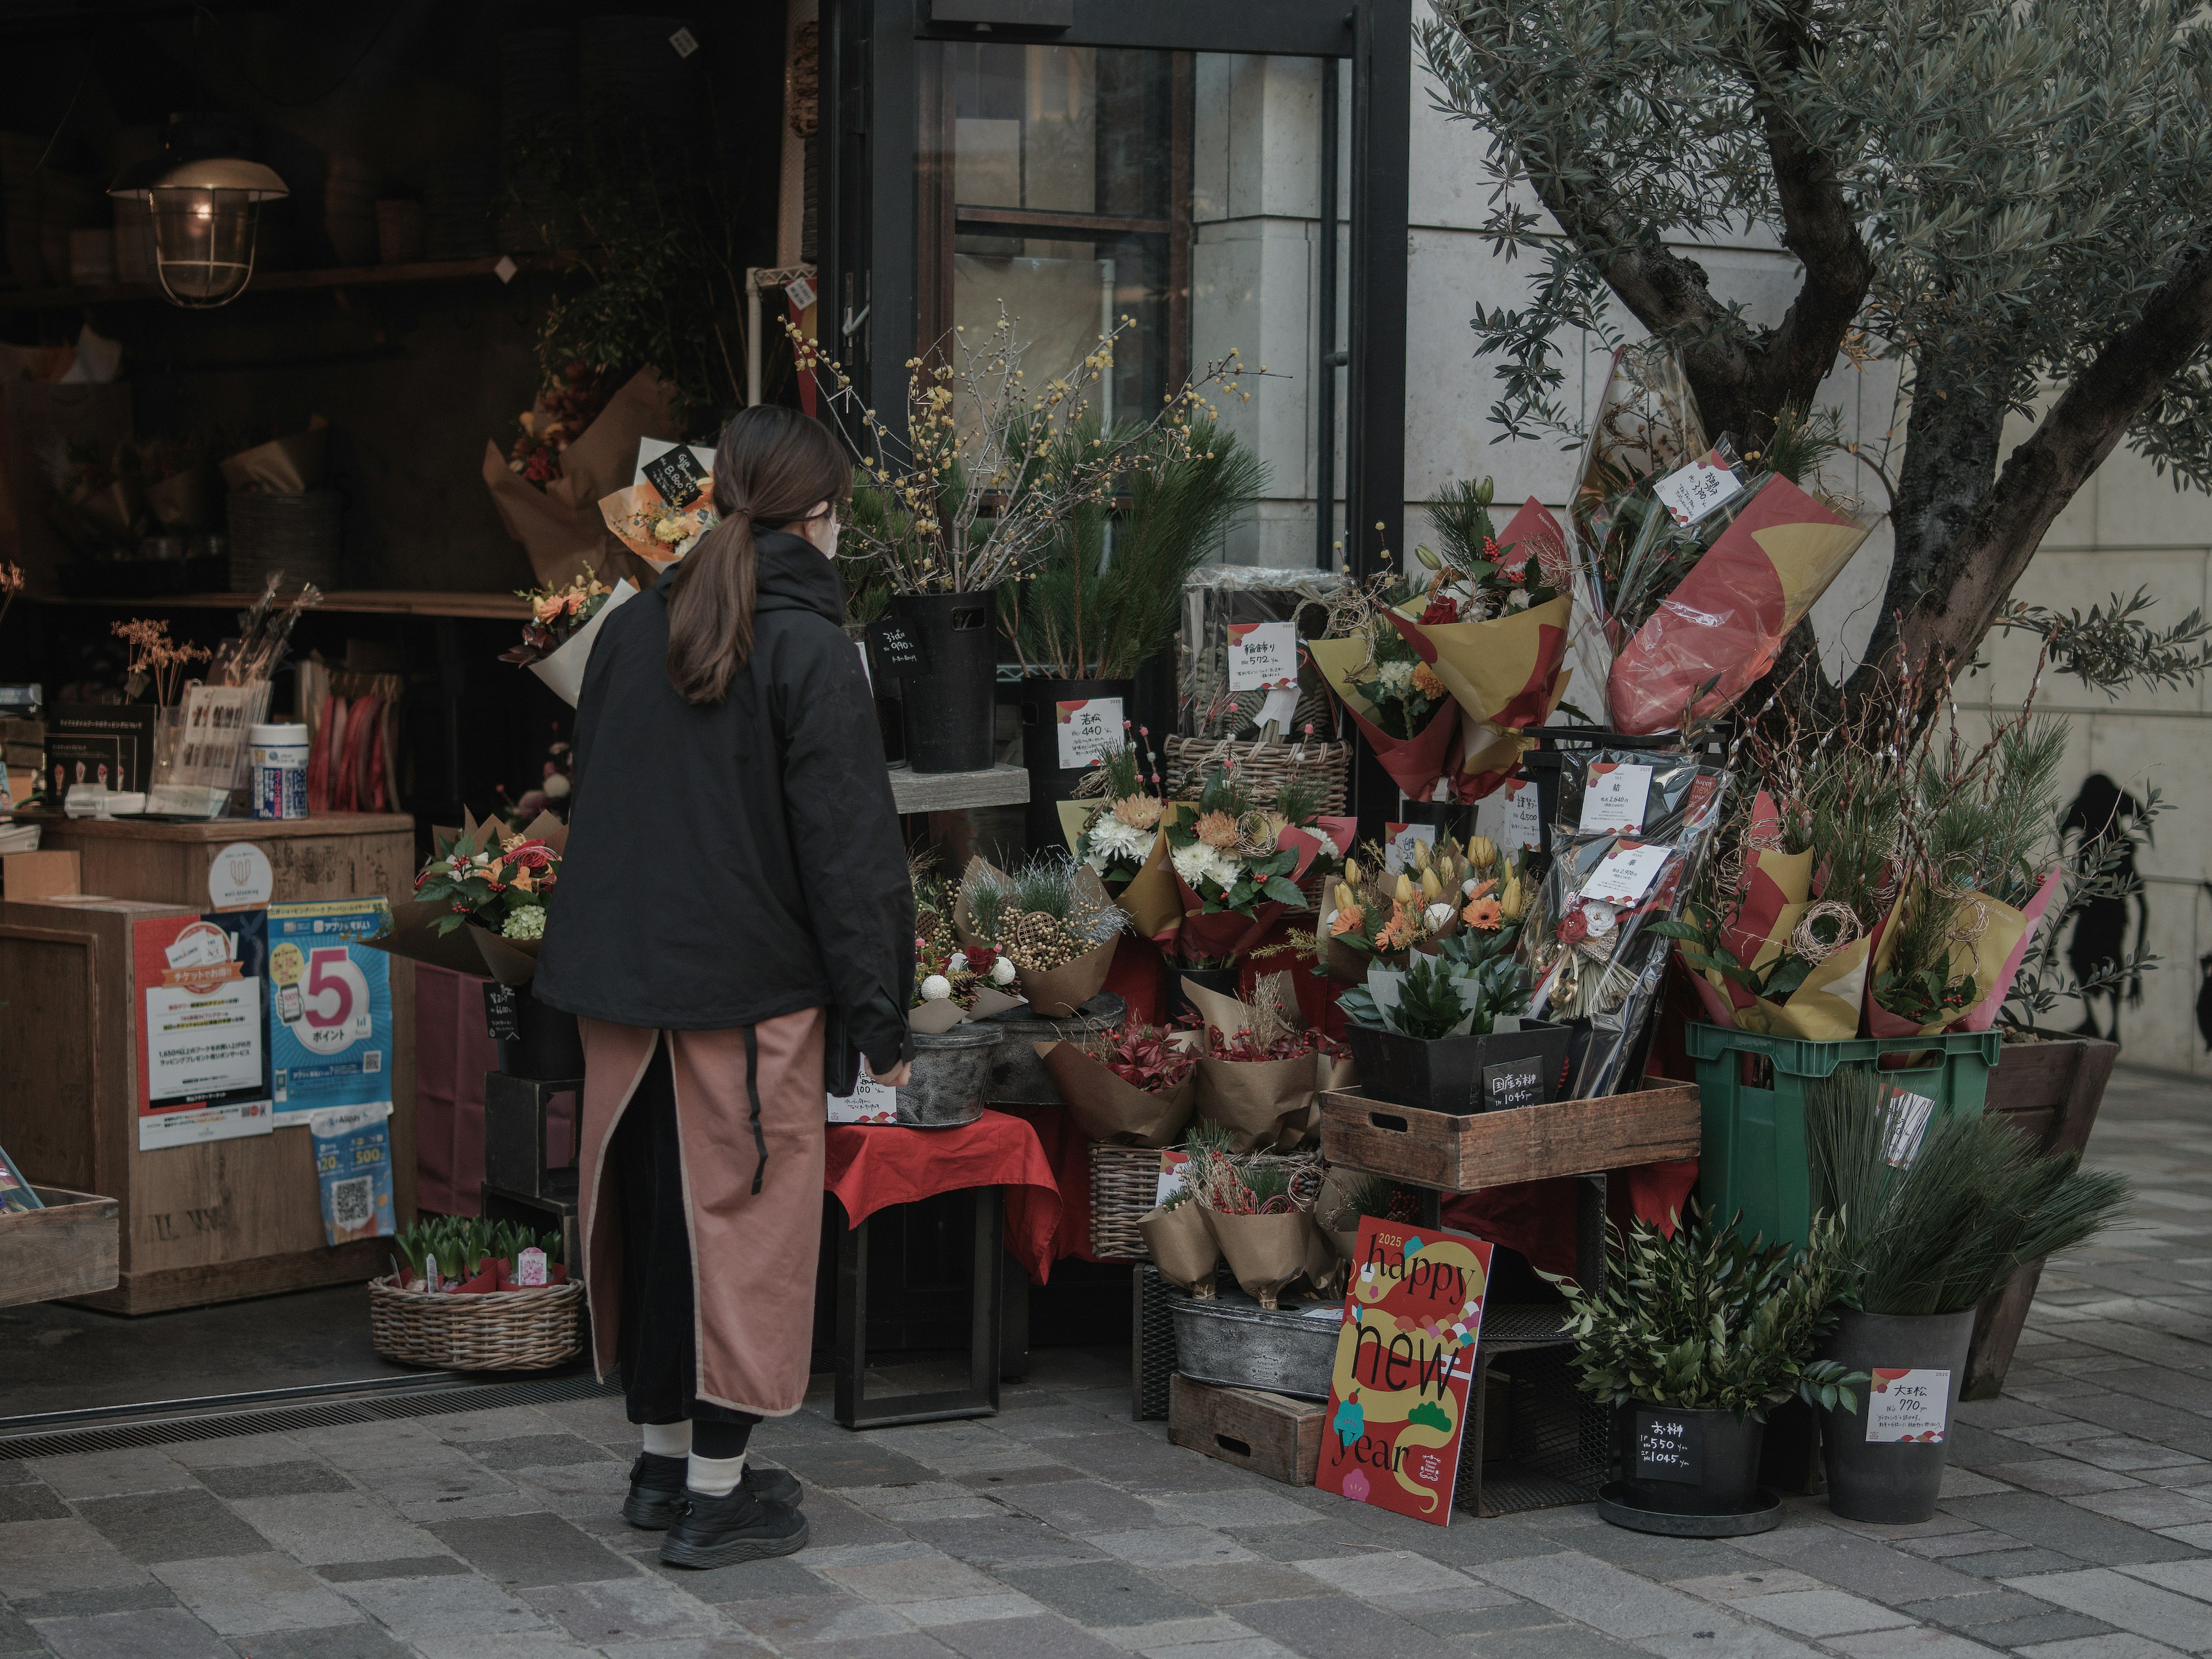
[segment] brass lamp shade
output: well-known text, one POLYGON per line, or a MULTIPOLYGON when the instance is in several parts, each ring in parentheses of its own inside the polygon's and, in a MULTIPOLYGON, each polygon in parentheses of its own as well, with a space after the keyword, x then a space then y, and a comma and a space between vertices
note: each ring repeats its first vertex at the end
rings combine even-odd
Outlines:
POLYGON ((109 190, 110 196, 138 198, 149 203, 153 221, 156 276, 166 295, 180 307, 204 308, 224 305, 245 289, 252 272, 259 203, 289 195, 281 176, 263 164, 232 157, 185 159, 165 155, 127 170, 109 190))

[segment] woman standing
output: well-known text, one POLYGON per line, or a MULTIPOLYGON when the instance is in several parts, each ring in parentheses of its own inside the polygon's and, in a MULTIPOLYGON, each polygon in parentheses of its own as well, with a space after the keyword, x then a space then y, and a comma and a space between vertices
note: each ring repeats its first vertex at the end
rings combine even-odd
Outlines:
POLYGON ((842 631, 843 585, 832 558, 851 469, 829 430, 793 410, 756 406, 728 424, 715 456, 714 501, 721 522, 651 588, 609 615, 592 648, 580 699, 571 835, 535 982, 541 1000, 580 1016, 586 1070, 580 1149, 584 1267, 599 1371, 618 1361, 630 1418, 644 1432, 623 1514, 637 1527, 669 1529, 661 1559, 697 1568, 797 1551, 808 1536, 793 1477, 745 1467, 752 1425, 799 1409, 807 1388, 823 1186, 825 1083, 849 1092, 858 1055, 880 1081, 906 1081, 914 925, 911 889, 870 693, 855 647, 842 631))

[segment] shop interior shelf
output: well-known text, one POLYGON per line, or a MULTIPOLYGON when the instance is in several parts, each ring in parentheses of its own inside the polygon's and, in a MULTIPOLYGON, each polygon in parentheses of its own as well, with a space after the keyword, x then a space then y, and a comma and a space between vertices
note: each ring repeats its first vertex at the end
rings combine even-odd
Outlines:
MULTIPOLYGON (((325 593, 317 609, 326 613, 402 615, 520 621, 529 616, 529 602, 510 592, 483 592, 416 590, 342 590, 325 593)), ((43 602, 73 606, 127 607, 137 611, 154 607, 243 610, 258 596, 234 592, 206 592, 134 597, 48 598, 43 602)))
POLYGON ((896 807, 902 815, 1025 804, 1029 799, 1030 775, 1024 767, 1001 763, 986 770, 953 773, 917 774, 898 763, 889 769, 896 807))
MULTIPOLYGON (((501 258, 512 259, 517 273, 565 270, 576 264, 576 255, 565 253, 519 254, 319 270, 256 271, 243 298, 259 292, 327 289, 352 287, 452 281, 496 276, 501 258)), ((68 307, 82 305, 162 299, 161 289, 154 283, 131 283, 89 287, 64 287, 0 292, 0 309, 26 310, 68 307)))

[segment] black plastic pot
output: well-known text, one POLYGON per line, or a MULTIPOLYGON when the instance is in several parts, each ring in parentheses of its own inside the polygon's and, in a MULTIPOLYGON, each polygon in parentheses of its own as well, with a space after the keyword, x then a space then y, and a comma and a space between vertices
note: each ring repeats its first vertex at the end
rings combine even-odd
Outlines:
POLYGON ((576 1018, 538 1001, 528 984, 513 987, 487 981, 483 992, 488 1031, 497 1045, 500 1071, 504 1074, 532 1081, 563 1081, 584 1077, 584 1059, 576 1018))
POLYGON ((1182 982, 1185 979, 1201 988, 1233 998, 1237 997, 1242 968, 1237 965, 1218 968, 1187 968, 1170 958, 1167 963, 1168 994, 1164 1006, 1164 1020, 1170 1024, 1184 1013, 1202 1013, 1183 993, 1182 982))
POLYGON ((891 596, 890 616, 918 646, 927 666, 902 683, 902 720, 906 763, 916 774, 985 770, 994 764, 994 744, 996 635, 993 591, 965 593, 891 596))
POLYGON ((1746 1514, 1761 1506, 1758 1478, 1765 1422, 1721 1410, 1679 1410, 1635 1401, 1617 1408, 1613 1418, 1613 1454, 1616 1486, 1607 1488, 1616 1501, 1643 1511, 1687 1516, 1731 1516, 1746 1514))
POLYGON ((1028 847, 1031 852, 1064 847, 1066 842, 1057 804, 1072 799, 1085 775, 1097 769, 1090 764, 1063 768, 1060 763, 1059 703, 1119 698, 1123 713, 1111 723, 1118 738, 1122 720, 1136 721, 1134 680, 1069 680, 1031 678, 1020 682, 1018 691, 1025 766, 1030 780, 1025 820, 1028 847))
POLYGON ((1844 1518, 1879 1524, 1905 1524, 1927 1521, 1935 1514, 1975 1322, 1975 1308, 1954 1313, 1910 1317, 1843 1310, 1837 1329, 1821 1344, 1820 1357, 1838 1360, 1849 1370, 1873 1373, 1875 1383, 1853 1386, 1856 1412, 1823 1411, 1822 1434, 1830 1507, 1844 1518), (1895 1439, 1882 1437, 1897 1432, 1904 1401, 1917 1403, 1909 1416, 1941 1438, 1895 1439), (1882 1375, 1901 1371, 1923 1373, 1917 1377, 1882 1375))
POLYGON ((1425 1041, 1386 1030, 1350 1024, 1345 1035, 1358 1068, 1362 1094, 1382 1102, 1460 1115, 1553 1101, 1566 1062, 1572 1031, 1565 1025, 1525 1020, 1520 1030, 1425 1041), (1528 1087, 1533 1067, 1534 1092, 1528 1087))

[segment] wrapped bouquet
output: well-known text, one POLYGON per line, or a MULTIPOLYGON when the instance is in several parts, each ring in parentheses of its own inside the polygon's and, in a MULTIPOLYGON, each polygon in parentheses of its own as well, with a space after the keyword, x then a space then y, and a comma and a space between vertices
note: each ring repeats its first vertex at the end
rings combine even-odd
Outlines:
POLYGON ((1141 1146, 1170 1146, 1181 1134, 1190 1116, 1195 1093, 1197 1055, 1189 1035, 1133 1021, 1065 1040, 1036 1042, 1035 1048, 1063 1097, 1070 1116, 1089 1139, 1141 1146))
POLYGON ((1281 786, 1273 807, 1256 807, 1240 787, 1233 764, 1215 769, 1202 786, 1197 803, 1178 808, 1165 833, 1167 855, 1181 897, 1181 914, 1176 924, 1152 935, 1165 945, 1171 939, 1176 953, 1188 966, 1230 965, 1257 944, 1287 908, 1304 908, 1306 900, 1297 884, 1316 858, 1330 850, 1330 842, 1313 830, 1320 804, 1319 792, 1296 777, 1281 786))
POLYGON ((1110 901, 1095 870, 1061 856, 1045 854, 1009 873, 978 857, 972 860, 963 877, 952 918, 954 933, 965 948, 987 947, 1004 953, 1024 995, 1040 1015, 1048 1018, 1069 1017, 1100 993, 1111 966, 1117 939, 1128 918, 1110 901))
POLYGON ((363 943, 453 971, 480 975, 488 973, 504 985, 518 986, 532 979, 551 891, 558 883, 568 827, 550 813, 542 814, 522 831, 513 831, 495 816, 479 821, 465 811, 460 830, 433 829, 434 853, 416 878, 414 899, 395 907, 389 931, 363 943))
POLYGON ((578 702, 584 672, 598 629, 605 617, 638 591, 624 580, 610 587, 599 581, 588 562, 580 573, 563 586, 518 591, 518 596, 529 602, 532 612, 518 645, 501 655, 501 660, 526 666, 573 708, 578 702))

